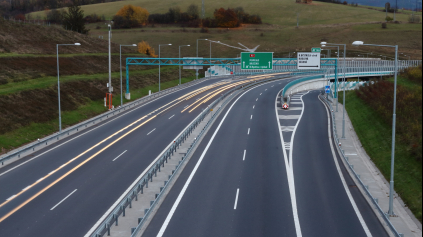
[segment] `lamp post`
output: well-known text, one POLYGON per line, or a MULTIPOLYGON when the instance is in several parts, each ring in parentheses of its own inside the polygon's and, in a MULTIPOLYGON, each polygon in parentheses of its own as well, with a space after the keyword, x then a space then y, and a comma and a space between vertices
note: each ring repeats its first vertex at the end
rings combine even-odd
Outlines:
POLYGON ((122 52, 122 46, 127 47, 137 47, 136 43, 131 45, 120 45, 120 83, 121 99, 121 106, 123 106, 123 97, 122 80, 122 54, 121 50, 122 52))
POLYGON ((161 46, 170 46, 173 44, 159 44, 159 93, 161 90, 161 46))
MULTIPOLYGON (((336 112, 338 112, 338 78, 335 78, 335 90, 337 103, 336 104, 336 112)), ((341 47, 337 46, 328 46, 324 44, 322 44, 322 47, 331 48, 337 48, 338 50, 337 52, 335 52, 337 55, 338 61, 339 63, 339 49, 341 47)))
POLYGON ((56 49, 57 47, 57 68, 58 86, 58 102, 59 120, 59 132, 60 134, 62 130, 61 113, 61 107, 60 90, 60 79, 59 74, 60 76, 59 69, 59 46, 79 46, 82 44, 78 43, 73 43, 75 44, 57 44, 56 49))
POLYGON ((219 41, 210 41, 210 62, 211 64, 212 52, 211 46, 212 42, 219 43, 221 42, 219 41))
MULTIPOLYGON (((198 47, 198 42, 199 40, 203 40, 208 41, 208 39, 197 39, 197 52, 196 56, 198 59, 199 55, 199 51, 198 53, 199 50, 198 47)), ((196 78, 198 81, 198 69, 196 69, 196 78)))
POLYGON ((112 93, 111 78, 111 31, 112 29, 110 24, 108 24, 109 34, 108 33, 109 39, 109 85, 108 83, 109 89, 109 93, 112 93))
MULTIPOLYGON (((190 45, 183 45, 179 46, 179 59, 181 63, 181 47, 190 47, 190 45)), ((179 66, 179 85, 181 85, 181 66, 179 66)))
POLYGON ((343 82, 343 104, 344 108, 343 110, 342 135, 343 140, 345 137, 345 117, 346 103, 345 92, 346 74, 346 44, 336 44, 324 42, 323 42, 320 44, 327 45, 331 45, 344 46, 344 50, 343 57, 344 55, 343 70, 343 75, 344 73, 343 82))
POLYGON ((391 174, 390 187, 389 206, 388 215, 392 216, 393 214, 394 216, 393 207, 394 185, 394 174, 395 152, 395 147, 396 125, 396 107, 397 87, 398 65, 398 45, 393 46, 391 45, 381 45, 369 44, 365 44, 361 41, 356 41, 352 44, 358 46, 367 46, 386 47, 395 48, 395 70, 394 91, 394 98, 393 113, 392 134, 392 138, 391 159, 391 174))

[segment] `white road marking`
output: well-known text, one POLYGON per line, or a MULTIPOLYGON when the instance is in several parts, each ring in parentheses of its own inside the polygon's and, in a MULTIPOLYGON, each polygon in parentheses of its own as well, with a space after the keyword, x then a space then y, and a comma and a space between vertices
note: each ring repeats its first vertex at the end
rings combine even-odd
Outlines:
POLYGON ((24 191, 30 188, 31 187, 33 186, 30 185, 25 188, 21 190, 24 191))
POLYGON ((246 150, 244 150, 243 161, 245 161, 246 155, 246 150))
POLYGON ((150 132, 146 135, 148 136, 149 135, 156 130, 156 128, 154 129, 150 132))
MULTIPOLYGON (((279 133, 281 141, 284 158, 285 166, 287 174, 288 184, 291 201, 293 216, 296 232, 297 237, 302 237, 302 234, 300 222, 298 214, 297 202, 296 197, 295 187, 295 183, 293 171, 290 167, 288 161, 288 157, 284 140, 282 133, 281 127, 279 125, 279 133)), ((278 108, 276 102, 275 104, 275 111, 276 119, 279 119, 280 117, 278 114, 278 108)), ((277 95, 276 100, 279 99, 277 95)), ((277 94, 279 95, 282 90, 277 94)))
POLYGON ((260 93, 260 97, 262 94, 263 93, 260 93))
POLYGON ((255 105, 254 104, 253 109, 255 109, 255 105))
POLYGON ((252 114, 250 119, 252 120, 253 116, 252 114))
POLYGON ((335 163, 341 180, 343 184, 344 188, 356 214, 367 236, 368 237, 372 237, 372 235, 357 206, 354 199, 351 194, 343 175, 339 165, 331 139, 332 135, 331 130, 331 123, 330 118, 329 111, 325 104, 319 99, 323 104, 326 109, 328 122, 328 132, 329 136, 328 137, 333 157, 335 163))
POLYGON ((281 126, 282 132, 293 132, 295 127, 296 126, 281 126))
POLYGON ((249 127, 247 135, 248 134, 249 136, 250 132, 250 129, 249 127))
POLYGON ((188 107, 190 105, 188 105, 184 107, 184 109, 188 107))
POLYGON ((238 199, 239 195, 239 189, 237 189, 236 198, 235 199, 234 210, 236 210, 237 206, 238 199))
POLYGON ((111 161, 114 161, 121 157, 123 154, 127 152, 127 150, 126 150, 114 159, 111 161))
POLYGON ((64 201, 68 198, 74 193, 78 190, 76 189, 72 192, 57 204, 49 210, 53 210, 58 206, 64 201))
POLYGON ((223 123, 226 119, 229 113, 240 98, 247 93, 252 90, 256 88, 254 87, 245 92, 240 96, 238 98, 231 106, 228 110, 225 115, 216 129, 209 142, 205 148, 201 156, 198 161, 187 180, 185 184, 167 216, 158 234, 157 233, 157 237, 162 237, 166 230, 168 225, 174 214, 187 189, 194 176, 203 160, 207 152, 215 138, 223 123))
POLYGON ((44 177, 42 178, 40 178, 40 179, 36 181, 36 183, 40 182, 46 178, 44 177))
POLYGON ((12 199, 17 196, 15 195, 12 196, 5 200, 7 200, 7 201, 12 199))
POLYGON ((258 98, 255 100, 258 101, 258 98))
POLYGON ((278 118, 281 119, 299 119, 300 117, 300 115, 278 115, 278 118))
POLYGON ((168 119, 172 119, 175 115, 173 115, 168 119))
POLYGON ((264 90, 267 91, 267 89, 264 90))

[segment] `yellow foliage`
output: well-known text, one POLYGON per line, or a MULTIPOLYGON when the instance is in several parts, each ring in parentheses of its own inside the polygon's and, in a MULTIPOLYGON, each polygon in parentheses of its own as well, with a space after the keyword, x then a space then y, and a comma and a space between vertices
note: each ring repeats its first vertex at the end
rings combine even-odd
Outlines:
POLYGON ((145 9, 137 6, 130 5, 126 5, 120 9, 116 14, 116 15, 121 16, 126 19, 136 21, 141 25, 142 25, 146 24, 149 16, 149 12, 145 9))
POLYGON ((143 41, 139 43, 138 44, 138 52, 141 53, 148 55, 152 57, 158 57, 155 53, 154 47, 153 49, 147 42, 143 41))

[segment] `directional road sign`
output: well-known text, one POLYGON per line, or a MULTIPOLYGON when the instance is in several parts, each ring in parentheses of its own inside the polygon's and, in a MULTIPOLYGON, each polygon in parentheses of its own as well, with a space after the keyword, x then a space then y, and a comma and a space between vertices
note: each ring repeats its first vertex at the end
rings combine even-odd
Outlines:
POLYGON ((321 53, 321 48, 312 48, 312 52, 315 53, 321 53))
POLYGON ((330 86, 325 86, 325 93, 328 94, 329 94, 331 89, 330 90, 330 86))
POLYGON ((321 54, 319 53, 297 53, 297 69, 299 69, 306 70, 304 69, 312 70, 316 70, 320 69, 321 65, 321 54))
POLYGON ((241 69, 244 70, 272 70, 273 68, 273 52, 255 52, 257 53, 242 52, 241 55, 241 69))

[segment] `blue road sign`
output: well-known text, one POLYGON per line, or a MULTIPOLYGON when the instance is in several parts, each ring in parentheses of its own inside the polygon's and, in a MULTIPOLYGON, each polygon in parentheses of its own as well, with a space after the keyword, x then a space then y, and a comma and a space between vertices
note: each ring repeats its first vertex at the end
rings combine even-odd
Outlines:
POLYGON ((330 90, 330 86, 325 86, 325 93, 328 94, 329 94, 331 89, 330 90))

